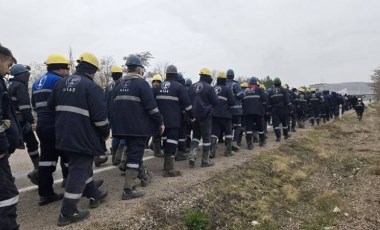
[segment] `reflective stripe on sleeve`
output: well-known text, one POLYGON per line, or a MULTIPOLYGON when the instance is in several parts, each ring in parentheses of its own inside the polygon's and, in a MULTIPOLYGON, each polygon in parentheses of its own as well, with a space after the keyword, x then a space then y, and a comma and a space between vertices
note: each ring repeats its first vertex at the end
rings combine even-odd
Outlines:
POLYGON ((97 126, 102 126, 110 124, 109 123, 107 118, 106 120, 97 122, 95 122, 93 123, 97 126))
POLYGON ((39 154, 39 152, 37 149, 36 151, 28 152, 29 157, 30 156, 34 156, 39 154))
POLYGON ((21 110, 26 109, 31 109, 31 106, 29 105, 23 105, 19 106, 20 111, 21 110))
POLYGON ((85 116, 89 116, 89 111, 84 109, 79 108, 74 106, 72 106, 58 105, 60 106, 56 106, 56 111, 70 112, 80 114, 85 116))
POLYGON ((36 108, 45 107, 47 106, 47 101, 43 101, 45 102, 40 102, 36 103, 35 102, 36 108))
POLYGON ((126 95, 118 95, 120 96, 116 96, 114 100, 114 101, 121 100, 127 100, 139 102, 142 100, 140 98, 136 96, 126 95))
POLYGON ((229 100, 227 98, 222 96, 218 96, 218 100, 219 99, 226 101, 229 100))
POLYGON ((192 109, 192 105, 190 105, 184 109, 186 110, 187 111, 188 111, 192 109))
POLYGON ((84 182, 87 184, 93 181, 93 177, 91 177, 89 178, 84 182))
POLYGON ((249 96, 245 96, 244 99, 251 98, 260 98, 260 95, 247 95, 249 96))
POLYGON ((233 105, 235 106, 230 106, 230 108, 242 108, 242 105, 233 105))
POLYGON ((155 108, 150 111, 149 112, 150 115, 154 114, 159 112, 159 109, 157 108, 155 108))
POLYGON ((179 101, 179 98, 174 96, 161 95, 157 95, 156 98, 157 99, 168 100, 179 101))
POLYGON ((0 125, 0 133, 5 131, 5 129, 3 125, 0 125))
POLYGON ((35 94, 47 92, 52 92, 52 89, 41 89, 39 90, 33 91, 33 94, 35 94))

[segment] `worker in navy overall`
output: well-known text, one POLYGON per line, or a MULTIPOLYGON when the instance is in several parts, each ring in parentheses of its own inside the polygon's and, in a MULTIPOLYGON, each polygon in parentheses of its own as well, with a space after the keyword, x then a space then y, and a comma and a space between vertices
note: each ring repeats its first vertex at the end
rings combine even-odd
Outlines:
POLYGON ((162 134, 165 128, 162 116, 159 111, 152 91, 148 83, 143 79, 144 69, 141 59, 136 55, 128 55, 126 62, 127 70, 127 74, 123 76, 118 86, 114 89, 113 100, 113 121, 115 125, 112 127, 113 135, 126 140, 127 152, 127 156, 125 178, 122 196, 123 201, 144 196, 144 191, 136 189, 136 178, 139 178, 140 170, 143 163, 144 148, 147 137, 162 134))
MULTIPOLYGON (((112 107, 111 109, 112 101, 112 93, 116 85, 119 83, 123 73, 122 68, 119 66, 112 66, 111 69, 111 76, 112 80, 105 89, 104 93, 106 102, 107 109, 108 119, 110 123, 110 128, 112 125, 112 112, 111 114, 112 107)), ((116 165, 120 164, 122 152, 122 150, 124 147, 124 141, 114 137, 112 137, 111 147, 112 165, 116 165), (120 144, 122 144, 119 151, 118 155, 118 162, 115 161, 117 151, 119 148, 120 144)), ((99 161, 100 164, 103 161, 99 161)))
MULTIPOLYGON (((190 148, 187 148, 186 145, 187 132, 185 128, 189 121, 191 125, 191 120, 192 120, 186 112, 186 110, 183 110, 182 113, 181 125, 178 142, 178 148, 177 153, 174 160, 179 161, 186 160, 188 159, 187 155, 190 151, 190 148)), ((186 95, 188 95, 187 92, 187 88, 185 87, 186 81, 182 73, 178 72, 177 80, 182 86, 183 84, 186 95)))
POLYGON ((14 152, 18 145, 23 144, 21 131, 14 112, 11 107, 11 100, 4 79, 5 75, 9 74, 9 69, 16 61, 9 49, 0 44, 0 93, 1 97, 0 104, 0 120, 2 123, 0 126, 0 229, 15 230, 19 229, 19 225, 17 223, 17 206, 19 199, 19 193, 12 177, 11 171, 8 159, 10 154, 14 152))
POLYGON ((320 115, 321 99, 322 101, 320 94, 319 94, 316 92, 316 88, 312 88, 310 89, 311 93, 309 97, 310 111, 310 118, 311 126, 314 126, 315 122, 316 122, 318 126, 320 122, 320 115))
POLYGON ((232 150, 235 151, 239 151, 239 147, 238 147, 237 143, 241 130, 241 118, 243 114, 242 104, 242 100, 244 96, 243 90, 241 89, 240 84, 239 82, 234 80, 235 75, 233 70, 229 69, 228 71, 227 69, 227 87, 231 88, 233 92, 235 99, 235 104, 232 108, 232 112, 233 116, 232 120, 233 130, 233 136, 234 134, 232 145, 232 150))
POLYGON ((107 195, 107 191, 98 188, 93 179, 93 171, 92 167, 95 156, 104 154, 106 150, 105 144, 105 140, 109 138, 109 127, 103 89, 92 80, 99 69, 99 61, 92 53, 86 52, 81 54, 77 60, 78 64, 74 75, 59 80, 55 85, 51 96, 48 101, 49 108, 56 111, 55 118, 56 148, 68 157, 69 161, 69 172, 60 214, 58 220, 58 225, 63 226, 68 224, 86 219, 89 215, 89 211, 78 211, 77 204, 82 195, 86 196, 90 201, 90 208, 97 208, 107 195))
MULTIPOLYGON (((161 149, 161 136, 160 134, 156 134, 158 135, 152 137, 152 145, 155 158, 156 157, 164 157, 164 154, 162 150, 161 149)), ((161 75, 157 74, 152 77, 152 88, 153 90, 158 87, 160 87, 161 83, 162 83, 162 79, 161 75)))
POLYGON ((178 141, 182 124, 182 112, 183 110, 193 119, 191 102, 188 96, 185 88, 182 84, 178 82, 178 72, 176 66, 170 64, 166 69, 166 80, 161 83, 160 87, 156 87, 154 90, 154 94, 159 110, 162 114, 165 126, 165 130, 162 136, 166 138, 166 143, 164 147, 165 160, 164 161, 164 177, 173 177, 180 176, 181 172, 174 169, 175 156, 177 152, 178 141))
POLYGON ((216 156, 217 140, 221 133, 225 133, 225 149, 224 156, 228 157, 233 155, 232 150, 232 137, 233 139, 232 130, 232 113, 231 108, 235 102, 233 94, 231 89, 226 86, 226 72, 219 72, 218 75, 216 84, 213 88, 218 98, 219 103, 215 107, 213 111, 212 118, 212 125, 211 148, 211 153, 210 158, 214 158, 216 156))
POLYGON ((276 137, 276 142, 281 142, 281 138, 280 123, 282 126, 283 134, 285 139, 288 139, 290 136, 288 128, 288 111, 290 106, 292 106, 289 96, 288 92, 281 86, 281 81, 279 78, 275 78, 273 81, 274 86, 272 90, 269 94, 268 98, 271 109, 273 125, 276 137))
POLYGON ((29 67, 21 64, 16 64, 10 68, 10 72, 14 77, 9 80, 9 94, 10 94, 13 106, 16 112, 17 119, 21 126, 23 137, 23 139, 26 144, 28 154, 32 162, 34 167, 33 171, 29 172, 27 175, 31 182, 37 185, 38 183, 38 173, 39 151, 39 144, 33 130, 32 126, 35 126, 35 121, 32 112, 30 102, 30 97, 28 89, 28 84, 30 76, 29 67))
MULTIPOLYGON (((241 131, 239 135, 239 137, 237 141, 237 145, 240 146, 241 146, 241 140, 242 142, 243 133, 245 136, 246 132, 246 124, 244 115, 243 113, 241 120, 241 131)), ((246 82, 242 82, 240 85, 243 92, 248 88, 248 83, 246 82)))
POLYGON ((251 77, 249 81, 249 87, 245 90, 244 94, 243 103, 243 109, 246 122, 246 139, 248 151, 253 149, 253 132, 254 126, 259 135, 259 140, 260 146, 265 146, 264 121, 264 116, 265 110, 264 103, 266 103, 266 97, 263 92, 261 88, 257 87, 257 83, 258 79, 255 77, 251 77))
MULTIPOLYGON (((185 116, 184 120, 185 120, 184 128, 186 135, 186 145, 185 143, 186 149, 186 153, 188 153, 190 152, 191 144, 191 137, 192 127, 192 123, 188 116, 187 116, 185 112, 185 116)), ((187 91, 192 84, 192 80, 190 78, 186 78, 188 79, 185 79, 185 87, 187 91)))
POLYGON ((192 85, 190 87, 188 91, 189 96, 191 101, 192 101, 193 113, 195 120, 193 123, 193 136, 191 144, 191 149, 190 153, 189 160, 190 167, 194 167, 198 151, 198 146, 202 137, 203 144, 203 150, 201 167, 209 167, 214 165, 214 162, 210 160, 211 136, 211 121, 212 117, 213 109, 219 102, 214 90, 211 85, 212 79, 210 70, 206 68, 202 68, 200 72, 200 80, 192 85))
POLYGON ((295 103, 295 108, 297 116, 298 127, 301 128, 305 128, 306 114, 308 110, 308 104, 309 104, 306 96, 305 95, 305 88, 300 87, 298 90, 298 95, 296 96, 295 103))
POLYGON ((55 171, 59 156, 63 179, 63 186, 67 182, 68 170, 68 159, 56 149, 55 142, 55 112, 47 107, 47 101, 52 92, 54 85, 60 80, 69 75, 70 61, 63 54, 52 54, 47 57, 45 64, 47 65, 47 73, 35 80, 32 87, 32 95, 31 102, 33 107, 37 114, 37 119, 36 132, 40 142, 41 154, 38 169, 38 191, 40 198, 39 205, 45 205, 63 198, 63 194, 55 194, 53 187, 54 182, 53 175, 55 171))
POLYGON ((357 117, 359 121, 362 120, 363 112, 364 114, 365 105, 362 100, 363 99, 359 97, 357 100, 356 104, 354 106, 355 112, 356 110, 357 117))

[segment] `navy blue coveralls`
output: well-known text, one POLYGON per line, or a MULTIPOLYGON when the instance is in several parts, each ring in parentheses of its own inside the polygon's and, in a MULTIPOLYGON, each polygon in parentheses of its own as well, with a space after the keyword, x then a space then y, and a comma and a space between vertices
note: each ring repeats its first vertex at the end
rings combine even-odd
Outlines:
POLYGON ((241 130, 241 117, 243 114, 242 104, 242 100, 244 96, 244 93, 241 88, 240 83, 232 79, 228 78, 227 81, 226 85, 231 89, 234 95, 235 101, 234 105, 230 108, 232 108, 232 114, 233 116, 232 121, 234 133, 233 134, 233 141, 236 142, 238 141, 241 130))
POLYGON ((32 105, 37 114, 37 126, 36 130, 40 143, 41 153, 38 170, 39 179, 38 180, 38 191, 40 196, 49 196, 54 195, 53 185, 54 181, 52 175, 56 168, 59 156, 63 177, 63 178, 67 178, 68 174, 68 159, 55 148, 55 112, 47 107, 47 101, 53 90, 54 85, 63 77, 52 72, 48 72, 36 80, 32 87, 32 97, 31 99, 32 105))
POLYGON ((272 112, 272 116, 273 126, 276 136, 277 140, 281 138, 280 123, 282 124, 283 133, 286 139, 288 136, 288 109, 291 104, 290 100, 289 95, 286 91, 286 90, 281 87, 276 86, 273 89, 269 94, 269 104, 272 112))
POLYGON ((72 216, 77 208, 77 203, 83 194, 88 198, 92 198, 97 199, 100 193, 94 182, 92 165, 93 165, 94 156, 103 154, 106 150, 104 141, 109 135, 109 122, 108 122, 103 90, 94 82, 92 78, 83 73, 77 73, 69 77, 59 80, 55 85, 51 96, 48 102, 48 106, 56 111, 55 118, 56 144, 56 148, 67 156, 69 160, 69 172, 65 189, 64 198, 62 203, 61 214, 65 216, 72 216))

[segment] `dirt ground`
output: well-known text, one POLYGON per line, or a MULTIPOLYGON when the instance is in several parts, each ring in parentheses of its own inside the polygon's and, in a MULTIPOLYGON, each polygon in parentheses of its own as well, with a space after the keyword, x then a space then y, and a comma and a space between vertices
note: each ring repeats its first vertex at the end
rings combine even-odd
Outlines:
MULTIPOLYGON (((364 118, 360 123, 352 112, 345 114, 342 120, 334 121, 314 128, 298 129, 289 140, 275 143, 272 129, 268 135, 269 139, 266 147, 261 148, 256 144, 253 151, 247 151, 244 141, 240 152, 229 158, 223 156, 224 146, 219 144, 215 167, 199 168, 200 162, 198 157, 197 167, 193 169, 188 167, 188 161, 179 162, 175 165, 183 172, 183 176, 175 178, 162 178, 163 158, 154 158, 146 161, 148 167, 155 175, 154 181, 145 189, 146 194, 144 198, 127 201, 121 201, 121 189, 123 178, 117 168, 97 173, 95 177, 104 179, 109 196, 106 202, 96 209, 92 210, 88 220, 61 228, 56 227, 60 206, 59 202, 43 207, 37 205, 38 196, 36 190, 21 192, 18 215, 21 229, 194 229, 379 229, 380 223, 380 159, 379 155, 380 139, 380 126, 379 113, 371 106, 365 113, 364 118)), ((83 198, 80 203, 80 209, 88 209, 88 201, 83 198)), ((63 191, 57 186, 57 191, 63 191)))

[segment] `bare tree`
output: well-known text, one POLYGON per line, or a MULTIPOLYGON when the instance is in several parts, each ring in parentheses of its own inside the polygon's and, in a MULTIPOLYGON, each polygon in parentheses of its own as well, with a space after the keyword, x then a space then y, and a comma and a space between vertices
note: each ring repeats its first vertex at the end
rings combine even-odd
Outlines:
POLYGON ((375 94, 377 100, 379 100, 380 96, 380 69, 378 68, 379 69, 375 69, 373 74, 371 75, 371 79, 372 81, 371 86, 375 94))
POLYGON ((94 80, 102 87, 104 88, 109 84, 111 77, 111 67, 116 64, 112 56, 105 56, 100 59, 100 68, 96 75, 95 76, 94 80))
POLYGON ((72 52, 72 48, 70 46, 69 49, 69 59, 71 68, 70 69, 70 75, 74 74, 75 70, 75 66, 74 63, 75 63, 72 52))
POLYGON ((33 62, 29 64, 29 65, 31 69, 30 71, 31 75, 29 79, 29 86, 33 84, 36 79, 43 75, 47 72, 47 68, 45 64, 36 62, 33 62))

